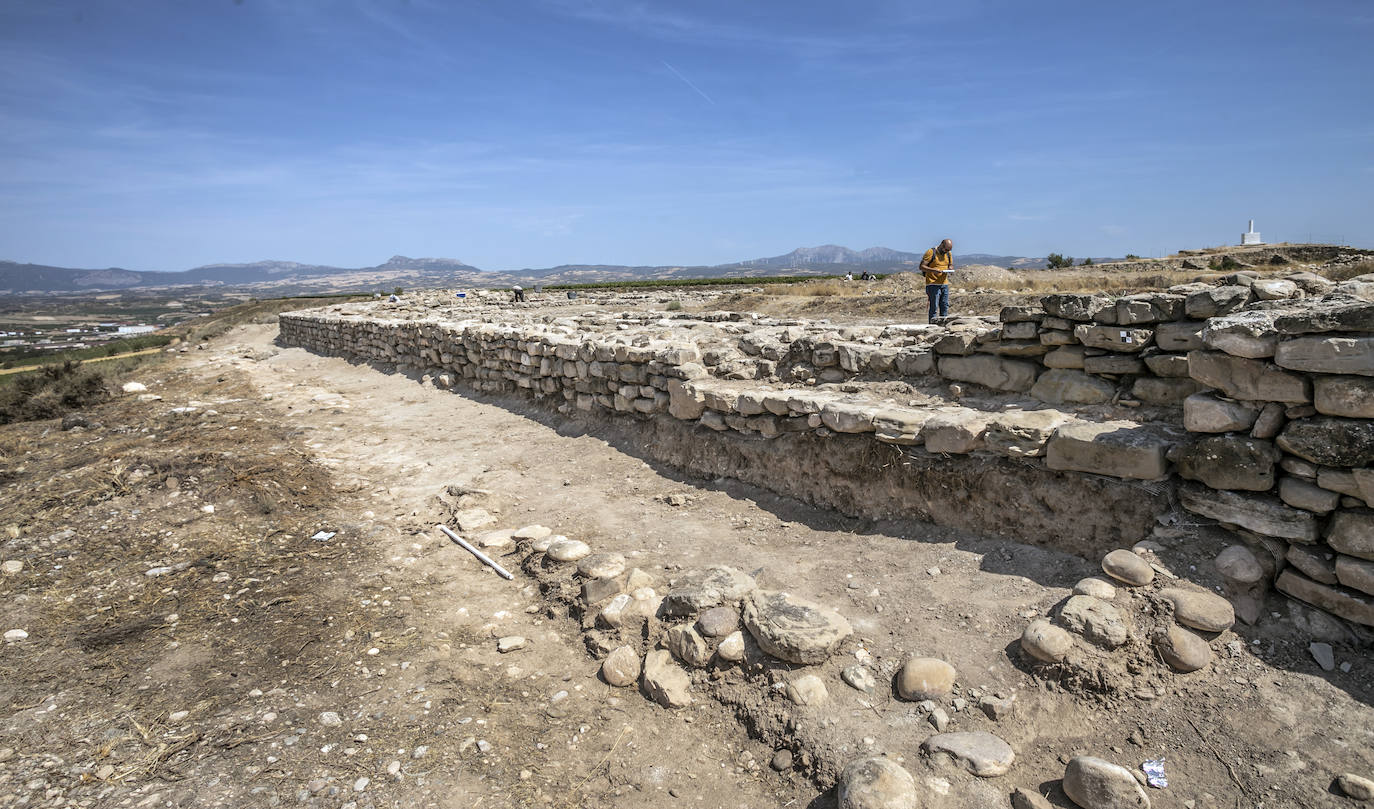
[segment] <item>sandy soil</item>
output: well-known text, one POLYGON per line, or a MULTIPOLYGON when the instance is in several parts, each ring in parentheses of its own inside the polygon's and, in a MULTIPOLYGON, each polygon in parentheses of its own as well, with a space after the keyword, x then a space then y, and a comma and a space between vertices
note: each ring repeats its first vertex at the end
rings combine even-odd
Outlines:
MULTIPOLYGON (((518 400, 448 393, 401 375, 274 346, 275 326, 255 324, 173 360, 147 383, 162 401, 121 400, 89 415, 104 426, 61 433, 52 422, 4 428, 4 558, 25 560, 25 572, 0 581, 7 623, 30 634, 0 651, 0 805, 343 806, 831 806, 834 769, 853 757, 882 753, 900 758, 928 790, 930 807, 1005 806, 1014 787, 1030 788, 1067 807, 1057 784, 1068 756, 1091 752, 1130 767, 1164 755, 1172 784, 1151 794, 1156 806, 1344 806, 1330 783, 1339 772, 1374 772, 1374 717, 1368 652, 1335 637, 1348 671, 1321 672, 1306 650, 1309 639, 1279 602, 1261 624, 1218 639, 1214 666, 1192 675, 1172 675, 1151 661, 1120 673, 1129 687, 1092 690, 1033 672, 1014 644, 1028 618, 1051 610, 1096 563, 1030 545, 968 536, 924 524, 854 520, 727 480, 688 480, 650 462, 633 435, 603 421, 567 422, 518 400), (816 668, 831 691, 824 708, 796 709, 771 687, 789 670, 701 672, 694 707, 674 713, 600 681, 577 622, 520 571, 506 583, 432 529, 464 491, 508 528, 537 523, 625 557, 663 582, 685 567, 724 563, 754 573, 759 581, 839 608, 856 630, 844 656, 816 668), (977 779, 916 752, 933 729, 914 705, 897 700, 884 685, 871 697, 844 685, 837 675, 861 650, 884 682, 909 654, 942 657, 958 667, 965 709, 951 712, 951 729, 993 731, 1017 749, 1016 766, 1000 779, 977 779), (994 722, 972 707, 978 693, 1015 697, 1015 712, 994 722), (775 774, 767 765, 777 747, 794 751, 798 768, 775 774), (497 637, 527 637, 526 649, 501 656, 497 637), (105 482, 117 465, 123 488, 105 482), (148 569, 188 565, 153 577, 148 569)), ((1189 525, 1160 535, 1160 564, 1207 585, 1217 538, 1189 525)))

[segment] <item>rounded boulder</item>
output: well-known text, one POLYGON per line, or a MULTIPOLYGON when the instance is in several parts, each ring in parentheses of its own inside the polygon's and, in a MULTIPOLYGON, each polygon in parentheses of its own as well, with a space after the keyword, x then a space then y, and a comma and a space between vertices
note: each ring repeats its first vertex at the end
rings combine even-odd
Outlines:
POLYGON ((952 692, 957 675, 956 669, 946 661, 928 657, 913 657, 906 661, 897 674, 895 684, 899 696, 905 700, 916 701, 941 699, 952 692))

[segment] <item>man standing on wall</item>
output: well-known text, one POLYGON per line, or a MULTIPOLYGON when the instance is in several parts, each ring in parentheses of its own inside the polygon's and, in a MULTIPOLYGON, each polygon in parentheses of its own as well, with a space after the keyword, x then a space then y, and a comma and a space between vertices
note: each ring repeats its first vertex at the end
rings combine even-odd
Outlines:
POLYGON ((944 239, 938 246, 926 251, 920 265, 926 284, 926 291, 929 299, 928 322, 938 317, 947 317, 949 296, 948 275, 952 270, 952 250, 953 244, 950 239, 944 239))

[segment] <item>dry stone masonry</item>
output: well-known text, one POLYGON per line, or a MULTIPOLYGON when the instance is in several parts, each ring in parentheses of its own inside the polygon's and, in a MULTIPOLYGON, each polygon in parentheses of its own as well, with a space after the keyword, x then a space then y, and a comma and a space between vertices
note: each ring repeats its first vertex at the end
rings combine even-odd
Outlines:
MULTIPOLYGON (((1242 271, 1219 280, 1118 298, 1071 294, 1047 295, 1038 306, 1007 306, 997 319, 958 317, 936 324, 847 325, 728 312, 609 311, 616 299, 551 308, 480 305, 438 297, 344 305, 281 315, 281 341, 318 352, 413 369, 441 386, 526 396, 566 414, 672 426, 707 446, 729 441, 738 476, 788 494, 861 511, 867 501, 766 470, 769 445, 839 469, 839 455, 887 447, 888 456, 873 455, 867 497, 887 497, 875 511, 911 503, 906 513, 952 524, 967 518, 940 511, 939 495, 878 466, 937 469, 977 463, 981 474, 1000 469, 1009 487, 1026 478, 1036 490, 962 493, 1004 503, 976 526, 991 532, 1020 531, 1020 541, 1056 542, 1089 556, 1132 544, 1172 503, 1230 529, 1238 544, 1217 562, 1241 619, 1250 621, 1267 586, 1361 626, 1374 626, 1374 279, 1364 275, 1338 285, 1308 272, 1267 279, 1242 271), (1029 512, 1056 511, 1053 503, 1028 510, 1021 498, 1038 497, 1050 483, 1078 491, 1078 502, 1098 502, 1106 491, 1123 492, 1112 529, 1059 512, 1062 528, 1037 540, 1029 512)), ((1094 643, 1112 644, 1111 623, 1089 604, 1076 619, 1097 625, 1094 643)), ((1035 655, 1058 656, 1054 633, 1039 631, 1035 655)), ((702 583, 690 612, 709 607, 710 584, 702 583)), ((1160 641, 1174 659, 1186 658, 1186 643, 1160 641)), ((773 605, 780 615, 804 615, 807 605, 773 605)), ((744 623, 767 644, 749 615, 757 599, 744 604, 744 623)), ((773 653, 788 659, 789 647, 780 640, 773 653)))

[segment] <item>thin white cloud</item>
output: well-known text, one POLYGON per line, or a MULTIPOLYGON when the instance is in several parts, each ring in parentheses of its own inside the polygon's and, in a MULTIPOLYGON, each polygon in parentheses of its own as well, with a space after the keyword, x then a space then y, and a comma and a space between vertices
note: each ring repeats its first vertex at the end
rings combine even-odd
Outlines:
POLYGON ((665 60, 661 60, 664 65, 675 76, 714 107, 716 104, 713 99, 687 78, 669 63, 665 60))

